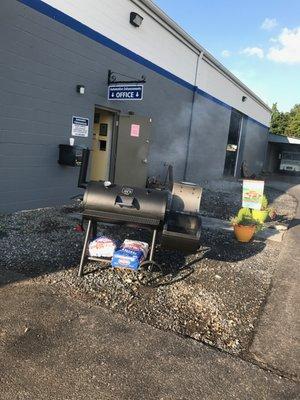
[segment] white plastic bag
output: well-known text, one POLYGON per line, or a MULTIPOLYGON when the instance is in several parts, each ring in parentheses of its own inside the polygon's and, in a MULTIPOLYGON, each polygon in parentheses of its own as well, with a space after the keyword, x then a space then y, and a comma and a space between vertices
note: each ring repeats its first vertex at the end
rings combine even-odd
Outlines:
POLYGON ((92 257, 105 257, 110 258, 112 257, 114 253, 116 248, 116 244, 113 240, 109 238, 104 236, 101 236, 90 242, 89 247, 89 255, 92 257))

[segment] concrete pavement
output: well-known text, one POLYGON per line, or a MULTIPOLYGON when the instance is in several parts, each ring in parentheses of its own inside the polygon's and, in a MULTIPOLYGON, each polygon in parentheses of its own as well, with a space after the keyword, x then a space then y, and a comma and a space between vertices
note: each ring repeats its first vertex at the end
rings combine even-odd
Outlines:
POLYGON ((277 267, 274 274, 272 287, 260 320, 250 351, 251 355, 259 362, 274 370, 280 371, 285 374, 294 377, 300 376, 300 317, 299 313, 300 307, 300 198, 300 184, 291 184, 282 182, 271 182, 268 184, 275 188, 286 191, 297 198, 298 205, 295 218, 285 236, 277 267))
POLYGON ((111 399, 124 400, 158 400, 225 400, 229 399, 246 400, 296 400, 298 391, 295 382, 266 371, 254 365, 215 350, 192 340, 179 337, 171 333, 163 332, 137 322, 129 322, 123 317, 81 301, 75 298, 69 298, 53 286, 45 285, 40 281, 26 280, 4 285, 0 291, 0 400, 51 400, 107 400, 111 399))
MULTIPOLYGON (((210 229, 217 230, 229 231, 229 232, 233 231, 233 228, 230 222, 230 221, 209 217, 201 217, 202 221, 202 227, 210 229)), ((280 231, 279 229, 276 229, 276 225, 274 228, 266 228, 261 231, 256 233, 255 236, 256 238, 264 240, 269 240, 277 242, 282 242, 284 235, 286 231, 286 227, 284 227, 285 229, 280 231)))

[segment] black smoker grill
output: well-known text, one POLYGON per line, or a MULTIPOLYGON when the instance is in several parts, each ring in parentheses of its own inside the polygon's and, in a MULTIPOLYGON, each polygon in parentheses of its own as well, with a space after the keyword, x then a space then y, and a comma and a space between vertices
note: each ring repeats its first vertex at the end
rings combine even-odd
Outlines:
MULTIPOLYGON (((162 228, 165 217, 168 200, 168 193, 165 191, 161 191, 150 189, 135 188, 110 184, 103 182, 90 182, 87 186, 83 201, 84 210, 83 211, 83 219, 88 220, 88 224, 84 244, 78 275, 82 277, 85 260, 101 261, 101 259, 92 257, 86 257, 86 252, 91 230, 93 230, 93 237, 97 236, 97 222, 119 224, 134 227, 148 228, 153 230, 152 242, 150 250, 149 261, 152 262, 155 245, 156 241, 157 231, 162 228)), ((102 261, 108 261, 103 258, 102 261)))
MULTIPOLYGON (((146 228, 153 231, 152 240, 148 262, 154 264, 153 256, 158 233, 162 247, 177 249, 185 252, 192 253, 198 249, 200 241, 201 223, 199 212, 202 190, 199 186, 188 183, 173 183, 172 193, 168 190, 164 190, 130 187, 112 184, 108 182, 96 182, 92 181, 83 185, 85 173, 80 173, 79 186, 86 188, 83 200, 83 219, 88 221, 78 275, 82 277, 85 260, 100 261, 108 260, 86 256, 90 236, 97 237, 97 222, 127 225, 125 226, 146 228)), ((83 164, 82 169, 86 168, 83 164)))

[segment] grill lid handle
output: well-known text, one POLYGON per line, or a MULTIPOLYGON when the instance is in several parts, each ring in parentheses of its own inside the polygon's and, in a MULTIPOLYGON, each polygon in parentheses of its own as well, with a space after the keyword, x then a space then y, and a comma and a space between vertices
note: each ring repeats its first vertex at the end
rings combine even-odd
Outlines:
POLYGON ((120 207, 123 208, 133 208, 137 209, 141 208, 139 206, 138 200, 135 197, 118 195, 116 198, 115 205, 120 207))

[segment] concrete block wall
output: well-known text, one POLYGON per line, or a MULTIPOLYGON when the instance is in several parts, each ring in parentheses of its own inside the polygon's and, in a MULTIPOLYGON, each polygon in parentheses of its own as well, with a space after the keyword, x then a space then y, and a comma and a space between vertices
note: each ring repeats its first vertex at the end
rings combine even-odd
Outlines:
MULTIPOLYGON (((70 1, 56 0, 43 0, 48 4, 99 33, 141 56, 192 85, 196 85, 202 90, 266 125, 270 123, 270 111, 248 91, 247 92, 235 81, 210 60, 208 54, 198 58, 200 51, 193 41, 187 39, 166 22, 167 16, 163 19, 149 8, 141 1, 135 0, 74 0, 70 1), (129 14, 133 11, 139 13, 144 19, 141 27, 137 29, 128 23, 129 14), (247 95, 247 102, 242 102, 242 96, 247 95)), ((27 2, 33 0, 23 0, 27 2)))
POLYGON ((226 148, 228 136, 231 112, 231 108, 216 102, 200 94, 196 94, 195 100, 188 158, 186 180, 196 182, 203 178, 210 179, 221 178, 223 174, 226 148))
MULTIPOLYGON (((153 119, 149 163, 149 175, 164 175, 164 162, 174 164, 175 180, 185 179, 195 181, 205 178, 222 178, 231 110, 230 106, 198 89, 193 108, 194 86, 169 72, 136 57, 115 45, 101 43, 16 0, 2 0, 0 4, 0 43, 1 59, 6 61, 0 64, 0 213, 18 210, 57 205, 68 202, 70 197, 78 193, 77 185, 78 169, 58 165, 58 144, 68 143, 71 132, 71 120, 73 115, 89 118, 92 127, 95 105, 112 108, 122 113, 134 112, 139 115, 149 116, 153 119), (146 75, 147 81, 144 90, 144 100, 140 102, 107 102, 107 74, 109 69, 134 77, 146 75), (85 84, 86 94, 82 97, 76 91, 76 84, 85 84)), ((263 142, 264 130, 259 125, 250 123, 246 133, 244 154, 256 170, 263 161, 262 152, 260 162, 256 160, 255 145, 250 138, 263 142)), ((89 138, 76 138, 76 143, 91 146, 92 137, 91 128, 89 138)))
MULTIPOLYGON (((163 174, 163 162, 174 163, 176 179, 183 179, 187 145, 187 137, 185 133, 189 127, 193 92, 151 70, 104 46, 95 42, 40 13, 14 0, 2 0, 0 14, 2 19, 0 29, 1 53, 5 63, 0 65, 1 86, 0 107, 0 192, 0 210, 6 212, 21 209, 27 209, 65 203, 72 196, 78 193, 77 186, 78 168, 58 166, 58 144, 68 143, 71 132, 71 120, 73 115, 89 118, 92 126, 95 105, 110 107, 122 113, 132 111, 140 115, 150 116, 153 120, 150 153, 149 175, 163 174), (143 102, 107 102, 107 80, 108 68, 135 77, 147 75, 143 102), (76 91, 76 84, 83 84, 86 88, 86 94, 82 97, 76 91)), ((92 136, 90 127, 89 138, 76 138, 76 143, 91 146, 92 136)))

